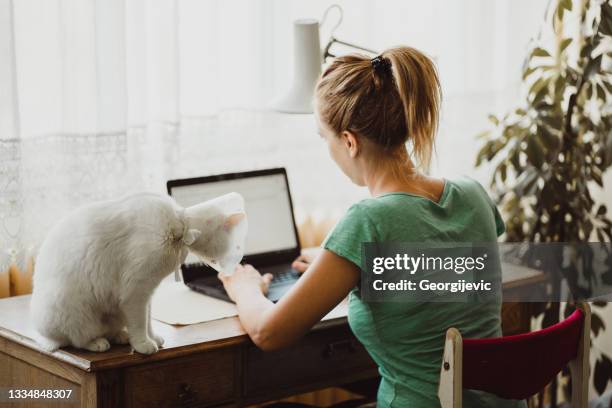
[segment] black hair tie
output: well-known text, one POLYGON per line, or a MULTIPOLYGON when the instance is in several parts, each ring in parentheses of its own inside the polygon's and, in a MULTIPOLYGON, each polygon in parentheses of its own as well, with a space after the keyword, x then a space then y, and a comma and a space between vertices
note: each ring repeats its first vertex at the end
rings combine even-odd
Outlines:
POLYGON ((370 61, 375 72, 380 74, 383 73, 387 73, 391 71, 391 63, 388 59, 381 56, 377 56, 370 61))

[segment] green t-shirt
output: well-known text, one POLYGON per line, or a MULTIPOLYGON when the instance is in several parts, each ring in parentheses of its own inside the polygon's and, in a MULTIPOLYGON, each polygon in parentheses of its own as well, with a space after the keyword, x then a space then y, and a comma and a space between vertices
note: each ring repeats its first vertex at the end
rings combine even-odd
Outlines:
MULTIPOLYGON (((485 303, 366 302, 360 298, 359 290, 355 288, 349 295, 349 324, 356 337, 362 342, 378 366, 382 379, 378 393, 378 407, 399 407, 430 408, 439 406, 437 391, 446 330, 450 327, 457 327, 465 338, 497 337, 501 335, 500 315, 501 301, 485 303)), ((444 190, 438 203, 423 197, 402 192, 390 193, 374 198, 365 199, 352 206, 323 243, 323 247, 352 262, 362 269, 362 242, 405 242, 428 243, 461 242, 493 242, 504 232, 504 224, 496 207, 481 185, 471 178, 464 177, 454 180, 446 180, 444 190)), ((523 407, 525 402, 503 400, 493 395, 472 390, 464 390, 464 407, 523 407)))

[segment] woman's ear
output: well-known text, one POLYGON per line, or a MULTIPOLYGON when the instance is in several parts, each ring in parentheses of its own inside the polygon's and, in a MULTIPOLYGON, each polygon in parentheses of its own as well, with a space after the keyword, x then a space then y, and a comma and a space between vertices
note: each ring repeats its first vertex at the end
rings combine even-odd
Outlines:
POLYGON ((359 154, 360 148, 359 141, 356 135, 352 131, 344 130, 340 135, 343 142, 348 151, 350 157, 355 158, 359 154))

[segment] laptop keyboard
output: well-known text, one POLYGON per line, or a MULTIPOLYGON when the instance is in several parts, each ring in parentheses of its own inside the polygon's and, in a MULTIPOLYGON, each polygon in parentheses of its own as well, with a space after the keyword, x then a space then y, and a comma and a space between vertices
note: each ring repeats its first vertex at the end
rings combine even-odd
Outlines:
POLYGON ((297 271, 293 269, 287 271, 278 273, 275 274, 270 286, 285 285, 283 284, 291 283, 298 279, 301 274, 297 271))
MULTIPOLYGON (((260 269, 261 274, 270 273, 274 274, 274 278, 270 284, 267 296, 271 301, 276 302, 287 292, 293 283, 295 283, 301 274, 289 265, 276 265, 278 266, 264 267, 260 269)), ((206 280, 205 282, 195 279, 187 284, 191 289, 211 296, 220 298, 225 300, 229 300, 226 295, 221 281, 215 277, 206 280), (212 289, 212 291, 207 289, 212 289)))
MULTIPOLYGON (((286 266, 281 265, 281 266, 266 267, 261 269, 260 272, 263 274, 268 273, 272 273, 274 276, 274 278, 270 284, 270 288, 271 287, 281 286, 293 283, 299 278, 301 274, 296 270, 286 266)), ((216 287, 222 287, 223 285, 221 281, 215 280, 212 282, 208 284, 216 287)))

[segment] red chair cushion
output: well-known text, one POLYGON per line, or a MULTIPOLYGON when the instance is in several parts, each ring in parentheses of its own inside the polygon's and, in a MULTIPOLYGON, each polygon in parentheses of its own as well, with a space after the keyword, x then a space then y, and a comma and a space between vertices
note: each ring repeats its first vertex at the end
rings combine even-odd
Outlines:
POLYGON ((567 363, 576 357, 584 319, 582 310, 577 310, 564 321, 538 331, 523 334, 496 338, 476 339, 464 339, 463 344, 463 388, 486 391, 508 399, 524 399, 542 390, 567 363))

